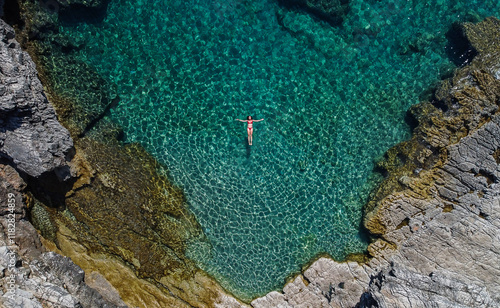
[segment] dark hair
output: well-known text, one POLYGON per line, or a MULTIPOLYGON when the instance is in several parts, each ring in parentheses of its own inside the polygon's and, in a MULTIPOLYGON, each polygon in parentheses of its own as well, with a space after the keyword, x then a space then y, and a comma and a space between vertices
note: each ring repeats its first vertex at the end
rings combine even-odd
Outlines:
POLYGON ((247 120, 253 119, 252 118, 252 116, 247 116, 247 120))

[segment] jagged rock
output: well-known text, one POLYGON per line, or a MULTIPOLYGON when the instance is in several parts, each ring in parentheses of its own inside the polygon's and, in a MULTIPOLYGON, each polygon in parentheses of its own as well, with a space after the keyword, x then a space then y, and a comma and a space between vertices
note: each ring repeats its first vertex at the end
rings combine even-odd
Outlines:
POLYGON ((69 169, 67 162, 72 154, 73 144, 68 132, 58 121, 54 110, 43 93, 43 88, 37 76, 36 68, 29 55, 23 51, 15 40, 14 30, 0 19, 0 155, 12 163, 19 170, 32 177, 39 177, 43 174, 55 171, 64 179, 69 178, 69 169))
MULTIPOLYGON (((27 200, 23 194, 26 185, 22 179, 12 167, 0 164, 0 296, 0 303, 5 307, 96 307, 127 307, 122 303, 117 305, 104 299, 99 292, 86 285, 84 272, 69 259, 53 252, 47 252, 41 243, 38 233, 26 219, 27 209, 26 202, 27 200), (14 293, 10 292, 9 284, 13 282, 16 289, 14 293)), ((111 293, 114 289, 106 288, 106 284, 102 282, 102 293, 111 293)))
POLYGON ((24 193, 27 185, 20 173, 28 180, 54 173, 63 180, 70 174, 67 162, 72 155, 73 143, 68 131, 59 124, 54 110, 46 99, 34 65, 29 55, 21 50, 17 42, 12 28, 0 19, 0 154, 3 162, 7 161, 10 165, 0 164, 0 303, 6 307, 118 307, 103 299, 99 293, 84 282, 84 272, 69 259, 52 252, 47 252, 41 243, 39 235, 27 219, 28 205, 31 201, 31 196, 24 193))
POLYGON ((309 301, 312 307, 500 307, 500 227, 500 115, 497 110, 500 99, 500 56, 498 38, 500 34, 500 20, 489 18, 482 23, 463 25, 465 35, 479 53, 469 65, 458 70, 452 78, 444 82, 436 94, 437 101, 414 106, 412 111, 418 123, 412 139, 390 150, 387 161, 380 165, 390 173, 369 205, 364 225, 378 238, 367 248, 372 257, 367 263, 340 263, 324 258, 317 260, 301 275, 283 289, 283 293, 273 292, 252 302, 252 307, 297 307, 309 301), (405 163, 397 162, 399 157, 405 156, 405 163))

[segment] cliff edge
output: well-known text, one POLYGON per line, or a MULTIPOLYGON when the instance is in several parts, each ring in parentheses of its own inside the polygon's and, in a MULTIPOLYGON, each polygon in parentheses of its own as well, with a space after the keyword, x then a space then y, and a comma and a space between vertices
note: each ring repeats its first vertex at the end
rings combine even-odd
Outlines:
POLYGON ((73 144, 68 131, 58 122, 55 111, 48 101, 43 92, 43 87, 37 76, 36 68, 29 55, 21 49, 15 38, 14 30, 0 19, 0 37, 1 41, 0 48, 0 156, 6 159, 20 171, 32 177, 40 177, 43 173, 56 172, 63 180, 70 177, 67 161, 71 159, 73 144))
POLYGON ((116 290, 103 279, 94 285, 100 288, 100 293, 87 284, 84 272, 68 258, 47 250, 42 244, 40 236, 28 220, 27 213, 33 202, 32 196, 27 190, 27 182, 45 178, 49 175, 54 175, 55 185, 64 185, 64 181, 71 178, 71 169, 68 163, 73 155, 73 142, 67 130, 58 122, 55 111, 48 101, 44 94, 42 85, 37 76, 35 65, 28 54, 22 50, 15 38, 14 30, 0 19, 0 305, 4 307, 125 307, 116 290))

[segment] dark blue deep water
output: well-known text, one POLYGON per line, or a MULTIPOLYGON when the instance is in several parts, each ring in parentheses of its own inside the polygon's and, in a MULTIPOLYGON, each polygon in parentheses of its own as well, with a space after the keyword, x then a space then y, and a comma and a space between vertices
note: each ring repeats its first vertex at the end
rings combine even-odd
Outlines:
POLYGON ((417 103, 444 74, 449 74, 455 66, 447 56, 447 32, 454 21, 475 20, 499 13, 498 1, 456 1, 352 0, 344 22, 337 27, 319 20, 306 13, 280 7, 275 0, 171 0, 112 0, 103 23, 68 25, 61 28, 63 32, 86 43, 79 56, 117 86, 121 101, 111 112, 111 118, 123 127, 128 142, 139 142, 170 170, 170 179, 184 189, 188 203, 204 230, 206 237, 190 242, 188 255, 235 295, 247 300, 282 286, 286 277, 296 272, 316 255, 322 252, 340 260, 350 253, 363 252, 367 245, 359 233, 363 206, 370 190, 381 179, 373 172, 374 161, 393 145, 409 137, 409 129, 404 121, 405 112, 413 104, 417 103), (246 125, 234 120, 248 115, 266 120, 254 124, 254 145, 246 145, 246 125))

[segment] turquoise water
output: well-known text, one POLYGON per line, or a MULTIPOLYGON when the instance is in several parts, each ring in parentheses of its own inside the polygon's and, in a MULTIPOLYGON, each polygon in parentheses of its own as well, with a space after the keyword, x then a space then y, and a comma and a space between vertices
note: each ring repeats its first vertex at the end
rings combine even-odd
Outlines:
POLYGON ((99 24, 65 25, 61 31, 87 43, 80 53, 81 58, 95 67, 104 77, 117 84, 121 101, 111 112, 112 119, 124 127, 127 142, 140 142, 161 162, 169 167, 171 179, 184 189, 190 207, 203 227, 206 237, 190 243, 188 255, 213 276, 227 289, 243 299, 249 299, 282 286, 286 277, 296 272, 315 255, 323 252, 342 260, 348 253, 363 252, 367 245, 359 231, 363 205, 371 188, 380 180, 373 171, 375 159, 393 145, 409 137, 409 129, 403 120, 407 109, 444 75, 455 67, 446 55, 446 33, 453 21, 474 20, 497 13, 500 5, 490 1, 352 1, 342 27, 333 27, 305 13, 284 9, 271 0, 245 1, 241 0, 129 1, 111 1, 105 20, 99 24), (265 121, 254 123, 254 143, 251 147, 246 144, 246 127, 235 118, 245 119, 248 114, 265 121))

